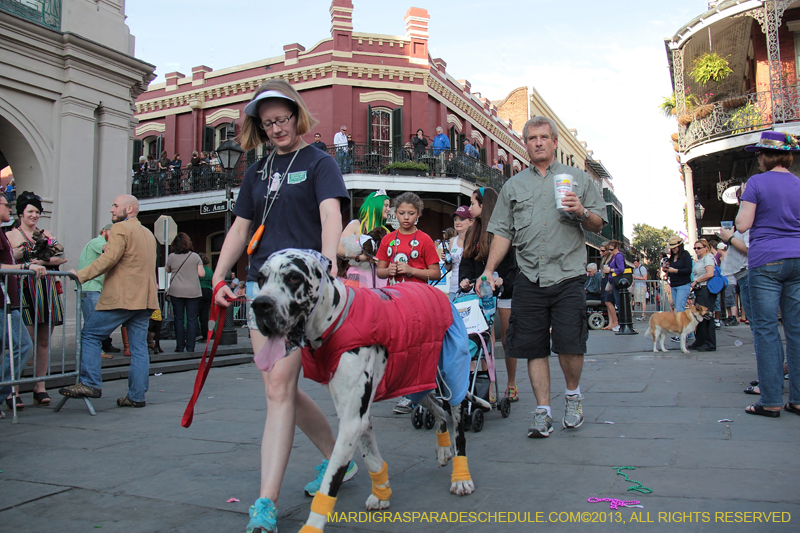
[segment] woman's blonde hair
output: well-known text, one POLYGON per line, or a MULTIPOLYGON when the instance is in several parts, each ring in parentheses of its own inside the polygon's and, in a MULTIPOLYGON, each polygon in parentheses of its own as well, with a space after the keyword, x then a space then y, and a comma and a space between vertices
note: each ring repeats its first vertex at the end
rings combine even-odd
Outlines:
POLYGON ((708 241, 708 240, 703 238, 696 241, 698 243, 702 244, 705 248, 706 250, 710 252, 711 251, 711 247, 709 242, 708 241))
MULTIPOLYGON (((289 101, 285 103, 291 108, 295 108, 294 112, 296 119, 296 131, 299 136, 307 134, 318 122, 309 112, 300 94, 287 82, 281 79, 273 79, 262 83, 253 97, 252 101, 260 94, 269 90, 277 91, 294 100, 294 104, 289 101)), ((236 140, 244 150, 252 150, 268 141, 268 137, 265 131, 260 128, 260 118, 245 115, 243 126, 236 140)))

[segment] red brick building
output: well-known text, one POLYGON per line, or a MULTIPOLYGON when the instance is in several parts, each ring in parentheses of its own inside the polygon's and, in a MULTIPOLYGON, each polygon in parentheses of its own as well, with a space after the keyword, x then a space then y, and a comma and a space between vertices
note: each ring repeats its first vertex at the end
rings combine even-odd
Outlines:
MULTIPOLYGON (((352 25, 353 6, 351 0, 333 0, 331 6, 331 34, 308 49, 298 43, 284 45, 284 55, 215 71, 202 65, 192 69, 191 77, 178 72, 167 73, 165 83, 151 85, 136 101, 136 114, 140 124, 135 128, 134 164, 142 154, 179 153, 185 166, 194 150, 214 151, 231 127, 238 135, 244 115, 243 109, 261 83, 272 78, 284 78, 299 91, 319 124, 304 138, 310 144, 318 131, 333 154, 333 135, 345 124, 356 142, 352 172, 345 173, 345 181, 353 199, 355 214, 363 196, 378 188, 385 188, 392 196, 407 190, 419 193, 427 206, 419 227, 436 238, 451 223, 450 216, 457 206, 466 204, 474 188, 485 184, 502 185, 503 177, 527 167, 527 155, 518 132, 524 124, 499 119, 496 106, 473 91, 469 81, 454 79, 447 71, 445 60, 429 56, 428 14, 425 9, 409 8, 405 16, 405 37, 355 32, 352 25), (437 125, 449 136, 455 161, 463 161, 463 140, 468 138, 479 151, 481 160, 449 168, 433 168, 437 163, 428 157, 429 171, 419 176, 397 176, 384 168, 397 159, 418 128, 423 129, 431 146, 437 125), (494 157, 503 162, 503 174, 489 168, 494 157)), ((197 251, 217 252, 224 230, 222 215, 200 215, 200 204, 224 199, 224 191, 208 180, 199 188, 186 171, 176 184, 138 188, 134 177, 133 193, 142 198, 142 220, 149 223, 162 213, 170 214, 191 237, 197 251)), ((265 154, 266 147, 246 154, 244 166, 265 154)), ((343 214, 347 221, 353 212, 343 214)))

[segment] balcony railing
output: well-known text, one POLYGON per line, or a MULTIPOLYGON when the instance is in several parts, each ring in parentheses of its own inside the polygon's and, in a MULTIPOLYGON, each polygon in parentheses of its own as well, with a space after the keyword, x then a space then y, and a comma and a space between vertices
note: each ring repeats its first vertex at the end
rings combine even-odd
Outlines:
MULTIPOLYGON (((436 153, 431 149, 419 155, 404 149, 393 150, 388 147, 381 149, 358 144, 340 152, 336 147, 329 147, 327 151, 338 163, 344 174, 372 174, 407 175, 463 179, 482 186, 490 186, 499 191, 506 179, 502 172, 487 166, 459 151, 443 150, 436 153), (390 168, 390 163, 404 163, 407 162, 426 164, 427 170, 418 170, 406 171, 402 169, 390 168)), ((232 176, 217 167, 202 165, 196 168, 188 167, 163 171, 143 172, 134 172, 132 180, 132 194, 140 199, 168 196, 190 193, 225 189, 227 179, 234 188, 240 184, 247 166, 252 163, 243 160, 232 176)))
POLYGON ((621 214, 623 211, 622 204, 613 192, 610 189, 606 188, 603 191, 603 198, 606 203, 612 203, 618 210, 621 214))
POLYGON ((774 98, 771 91, 752 93, 726 99, 722 101, 697 107, 686 115, 678 117, 679 123, 691 117, 691 123, 679 126, 679 149, 684 152, 703 142, 716 139, 771 127, 774 123, 773 119, 774 111, 782 111, 783 122, 791 122, 800 120, 800 92, 797 86, 784 87, 782 102, 780 98, 774 98))
POLYGON ((60 31, 61 27, 61 0, 0 0, 0 10, 35 23, 40 24, 55 30, 60 31))

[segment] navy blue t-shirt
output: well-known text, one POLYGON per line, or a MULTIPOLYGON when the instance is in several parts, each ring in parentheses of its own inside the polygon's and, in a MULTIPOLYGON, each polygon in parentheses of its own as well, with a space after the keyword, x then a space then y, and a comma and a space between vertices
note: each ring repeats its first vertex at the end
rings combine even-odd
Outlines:
MULTIPOLYGON (((275 154, 271 167, 272 174, 285 175, 293 157, 297 154, 277 193, 277 197, 264 223, 265 229, 259 248, 250 258, 247 280, 255 282, 259 268, 273 252, 289 248, 311 249, 321 251, 322 244, 319 205, 328 198, 340 198, 342 210, 349 206, 349 196, 340 170, 335 160, 328 154, 310 146, 306 146, 298 151, 283 155, 275 154)), ((234 212, 236 216, 252 221, 251 236, 261 224, 271 183, 277 184, 278 178, 269 179, 270 165, 266 157, 247 168, 236 202, 234 212)), ((274 191, 269 193, 270 202, 275 195, 274 191)))

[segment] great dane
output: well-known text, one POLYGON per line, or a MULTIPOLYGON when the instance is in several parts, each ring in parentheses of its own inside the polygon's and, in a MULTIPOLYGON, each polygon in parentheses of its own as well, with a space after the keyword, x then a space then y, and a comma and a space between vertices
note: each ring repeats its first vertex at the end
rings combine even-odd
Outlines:
MULTIPOLYGON (((268 346, 256 356, 256 364, 263 370, 269 370, 277 358, 283 357, 297 347, 305 347, 304 369, 308 378, 307 359, 309 349, 315 354, 340 326, 349 306, 360 305, 357 291, 371 290, 349 288, 329 274, 329 261, 315 251, 289 249, 271 254, 258 273, 259 289, 252 302, 252 310, 259 331, 268 338, 268 346)), ((332 397, 339 420, 337 440, 319 491, 315 495, 306 525, 301 529, 302 533, 322 530, 327 522, 327 514, 333 511, 337 494, 357 443, 361 449, 364 462, 372 479, 372 492, 366 500, 366 510, 388 509, 391 492, 386 464, 380 455, 371 421, 370 410, 373 401, 392 376, 386 374, 388 361, 395 355, 385 346, 376 344, 344 350, 329 379, 321 379, 332 397)), ((450 493, 469 496, 475 488, 467 467, 464 431, 460 406, 462 397, 487 409, 490 404, 469 394, 465 387, 458 398, 451 398, 453 423, 456 433, 454 456, 443 408, 431 392, 421 392, 425 396, 417 401, 433 414, 437 431, 436 457, 441 468, 453 459, 450 493)), ((435 299, 444 296, 447 312, 452 308, 443 293, 423 284, 416 290, 431 291, 421 295, 435 299)), ((422 357, 433 358, 435 367, 440 353, 423 353, 422 357)), ((434 307, 417 302, 416 307, 432 313, 434 307)), ((468 356, 464 374, 456 380, 468 382, 468 356)), ((388 288, 380 294, 391 300, 392 288, 388 288)), ((392 327, 405 328, 411 325, 394 323, 392 327)), ((435 321, 442 317, 430 315, 424 318, 435 321)))

